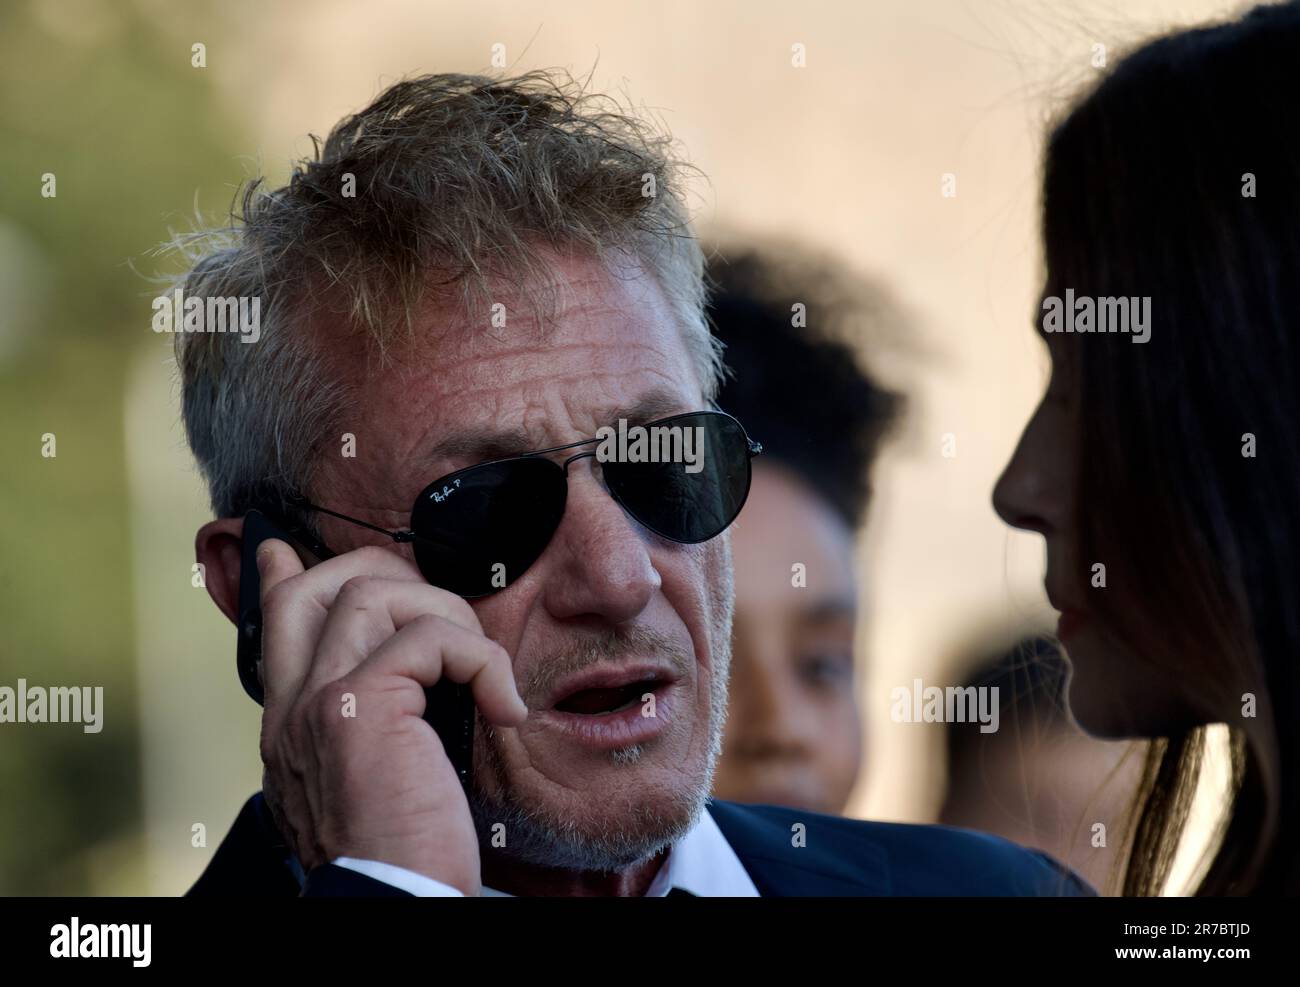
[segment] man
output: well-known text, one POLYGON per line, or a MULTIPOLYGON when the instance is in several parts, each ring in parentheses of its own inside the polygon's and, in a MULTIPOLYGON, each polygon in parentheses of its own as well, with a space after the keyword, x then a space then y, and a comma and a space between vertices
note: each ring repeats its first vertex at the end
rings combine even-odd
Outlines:
POLYGON ((803 812, 707 803, 725 719, 732 595, 727 525, 743 500, 752 446, 732 420, 709 408, 721 365, 703 318, 702 262, 666 139, 570 82, 535 73, 508 81, 440 74, 401 82, 340 125, 282 189, 247 193, 242 226, 203 246, 182 285, 186 296, 261 298, 258 341, 213 332, 177 335, 186 431, 210 490, 217 519, 199 529, 196 549, 215 603, 237 619, 244 513, 261 506, 303 525, 335 555, 307 569, 284 541, 266 541, 256 555, 261 578, 264 793, 247 804, 192 893, 513 895, 1051 894, 1084 890, 1051 861, 992 838, 937 829, 850 822, 803 812), (601 428, 654 423, 687 412, 709 440, 699 470, 591 450, 601 428), (443 678, 470 686, 478 712, 471 783, 465 788, 426 720, 424 690, 443 678))
POLYGON ((896 416, 899 401, 862 368, 853 346, 896 319, 882 291, 833 262, 783 244, 714 253, 707 270, 714 289, 709 312, 731 374, 718 399, 763 441, 764 455, 755 461, 749 498, 731 533, 735 575, 735 609, 728 721, 713 790, 717 798, 841 813, 861 772, 862 726, 855 685, 854 649, 858 610, 855 535, 867 507, 869 470, 881 440, 896 416))

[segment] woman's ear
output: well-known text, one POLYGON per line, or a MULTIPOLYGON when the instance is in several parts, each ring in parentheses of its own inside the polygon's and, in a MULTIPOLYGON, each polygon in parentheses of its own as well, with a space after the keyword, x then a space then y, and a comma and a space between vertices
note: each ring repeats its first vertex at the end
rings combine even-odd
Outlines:
POLYGON ((244 522, 242 518, 221 518, 203 525, 197 532, 195 545, 197 562, 201 565, 207 591, 217 606, 233 624, 237 624, 238 618, 240 575, 242 559, 242 541, 244 522))

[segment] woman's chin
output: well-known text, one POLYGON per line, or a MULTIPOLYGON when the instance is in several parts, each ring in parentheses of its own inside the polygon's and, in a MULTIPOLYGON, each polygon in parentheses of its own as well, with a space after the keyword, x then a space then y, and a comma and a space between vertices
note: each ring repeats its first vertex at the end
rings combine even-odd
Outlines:
POLYGON ((1133 656, 1090 626, 1073 635, 1066 649, 1071 671, 1066 688, 1066 697, 1071 715, 1082 730, 1093 737, 1109 740, 1168 737, 1211 720, 1186 706, 1183 696, 1183 684, 1167 671, 1133 656))

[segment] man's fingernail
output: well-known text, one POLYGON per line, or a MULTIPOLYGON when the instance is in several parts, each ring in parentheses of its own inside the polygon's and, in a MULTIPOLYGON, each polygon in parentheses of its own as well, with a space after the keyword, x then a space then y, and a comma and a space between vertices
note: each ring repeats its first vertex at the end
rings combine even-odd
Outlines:
POLYGON ((255 559, 259 575, 264 575, 271 551, 270 546, 264 542, 256 551, 255 555, 255 559))

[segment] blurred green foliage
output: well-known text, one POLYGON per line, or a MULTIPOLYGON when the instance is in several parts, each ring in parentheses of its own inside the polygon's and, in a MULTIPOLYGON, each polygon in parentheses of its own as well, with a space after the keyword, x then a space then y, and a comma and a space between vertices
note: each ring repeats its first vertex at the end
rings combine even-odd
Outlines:
MULTIPOLYGON (((157 270, 148 253, 174 227, 186 226, 197 202, 209 213, 226 209, 242 174, 232 125, 218 104, 206 69, 192 68, 189 42, 151 21, 145 8, 132 4, 93 4, 94 26, 74 20, 92 8, 58 3, 42 11, 35 2, 0 6, 0 269, 0 576, 0 685, 103 685, 106 709, 103 733, 87 734, 74 724, 0 725, 0 894, 129 893, 139 887, 141 798, 140 738, 134 654, 131 542, 123 420, 126 369, 143 346, 165 359, 167 345, 149 329, 151 286, 139 273, 157 270), (104 858, 111 858, 126 885, 103 887, 104 858), (56 434, 57 458, 41 457, 42 434, 56 434), (56 175, 57 197, 40 195, 44 173, 56 175)), ((190 5, 197 20, 213 8, 190 5)))

